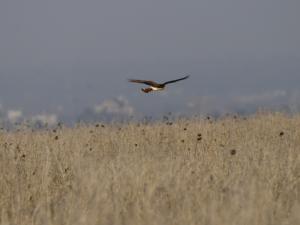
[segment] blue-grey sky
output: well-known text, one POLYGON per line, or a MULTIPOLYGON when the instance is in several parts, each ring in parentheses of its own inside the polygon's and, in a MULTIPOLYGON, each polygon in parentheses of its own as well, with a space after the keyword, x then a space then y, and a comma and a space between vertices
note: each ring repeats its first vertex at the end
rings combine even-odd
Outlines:
POLYGON ((300 31, 299 27, 300 17, 300 2, 296 0, 201 0, 155 0, 151 1, 131 0, 19 0, 1 0, 0 6, 0 102, 3 107, 21 110, 28 114, 44 112, 62 112, 74 116, 79 114, 86 109, 107 100, 122 96, 139 112, 160 113, 173 110, 178 111, 189 102, 205 97, 212 97, 219 102, 224 98, 229 99, 241 96, 254 96, 275 93, 282 91, 294 96, 300 86, 300 31), (191 79, 169 86, 169 91, 164 94, 145 95, 139 91, 142 86, 127 83, 126 78, 143 78, 161 81, 180 77, 190 73, 191 79))

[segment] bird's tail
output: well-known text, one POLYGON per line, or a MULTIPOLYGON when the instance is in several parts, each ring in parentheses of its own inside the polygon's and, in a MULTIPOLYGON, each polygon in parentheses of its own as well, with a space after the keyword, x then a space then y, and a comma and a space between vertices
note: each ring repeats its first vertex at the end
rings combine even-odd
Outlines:
POLYGON ((147 88, 143 89, 143 87, 141 90, 146 93, 148 93, 152 91, 152 88, 147 88))

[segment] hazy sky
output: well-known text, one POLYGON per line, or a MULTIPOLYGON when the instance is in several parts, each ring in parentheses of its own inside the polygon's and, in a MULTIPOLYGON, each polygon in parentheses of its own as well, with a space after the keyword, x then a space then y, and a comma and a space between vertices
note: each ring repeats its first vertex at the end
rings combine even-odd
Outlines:
POLYGON ((300 1, 296 0, 193 0, 155 0, 149 1, 131 0, 0 0, 0 102, 4 107, 21 109, 28 113, 64 110, 67 114, 76 114, 88 107, 118 96, 123 96, 140 111, 149 112, 163 112, 182 106, 184 102, 204 96, 230 96, 249 95, 280 90, 288 91, 300 89, 300 1), (190 73, 191 78, 180 84, 174 84, 166 94, 143 95, 139 91, 141 86, 127 83, 126 78, 144 78, 162 81, 179 77, 190 73))

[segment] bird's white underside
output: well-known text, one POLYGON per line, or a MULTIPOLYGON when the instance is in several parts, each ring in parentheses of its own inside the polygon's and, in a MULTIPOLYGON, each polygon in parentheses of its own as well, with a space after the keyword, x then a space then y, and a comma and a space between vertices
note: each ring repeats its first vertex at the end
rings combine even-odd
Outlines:
POLYGON ((155 91, 159 91, 165 89, 163 88, 159 88, 151 86, 152 90, 155 91))

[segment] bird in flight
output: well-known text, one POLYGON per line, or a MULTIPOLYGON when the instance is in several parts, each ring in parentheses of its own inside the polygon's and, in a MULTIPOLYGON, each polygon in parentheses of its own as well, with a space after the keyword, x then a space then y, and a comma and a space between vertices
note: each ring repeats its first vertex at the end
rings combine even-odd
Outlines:
POLYGON ((155 91, 164 90, 166 85, 168 84, 177 82, 183 80, 187 79, 189 76, 189 75, 182 78, 165 82, 163 83, 157 83, 153 81, 147 80, 143 80, 129 79, 129 82, 137 83, 141 83, 150 86, 147 88, 142 88, 141 90, 146 93, 148 93, 152 91, 155 91))

